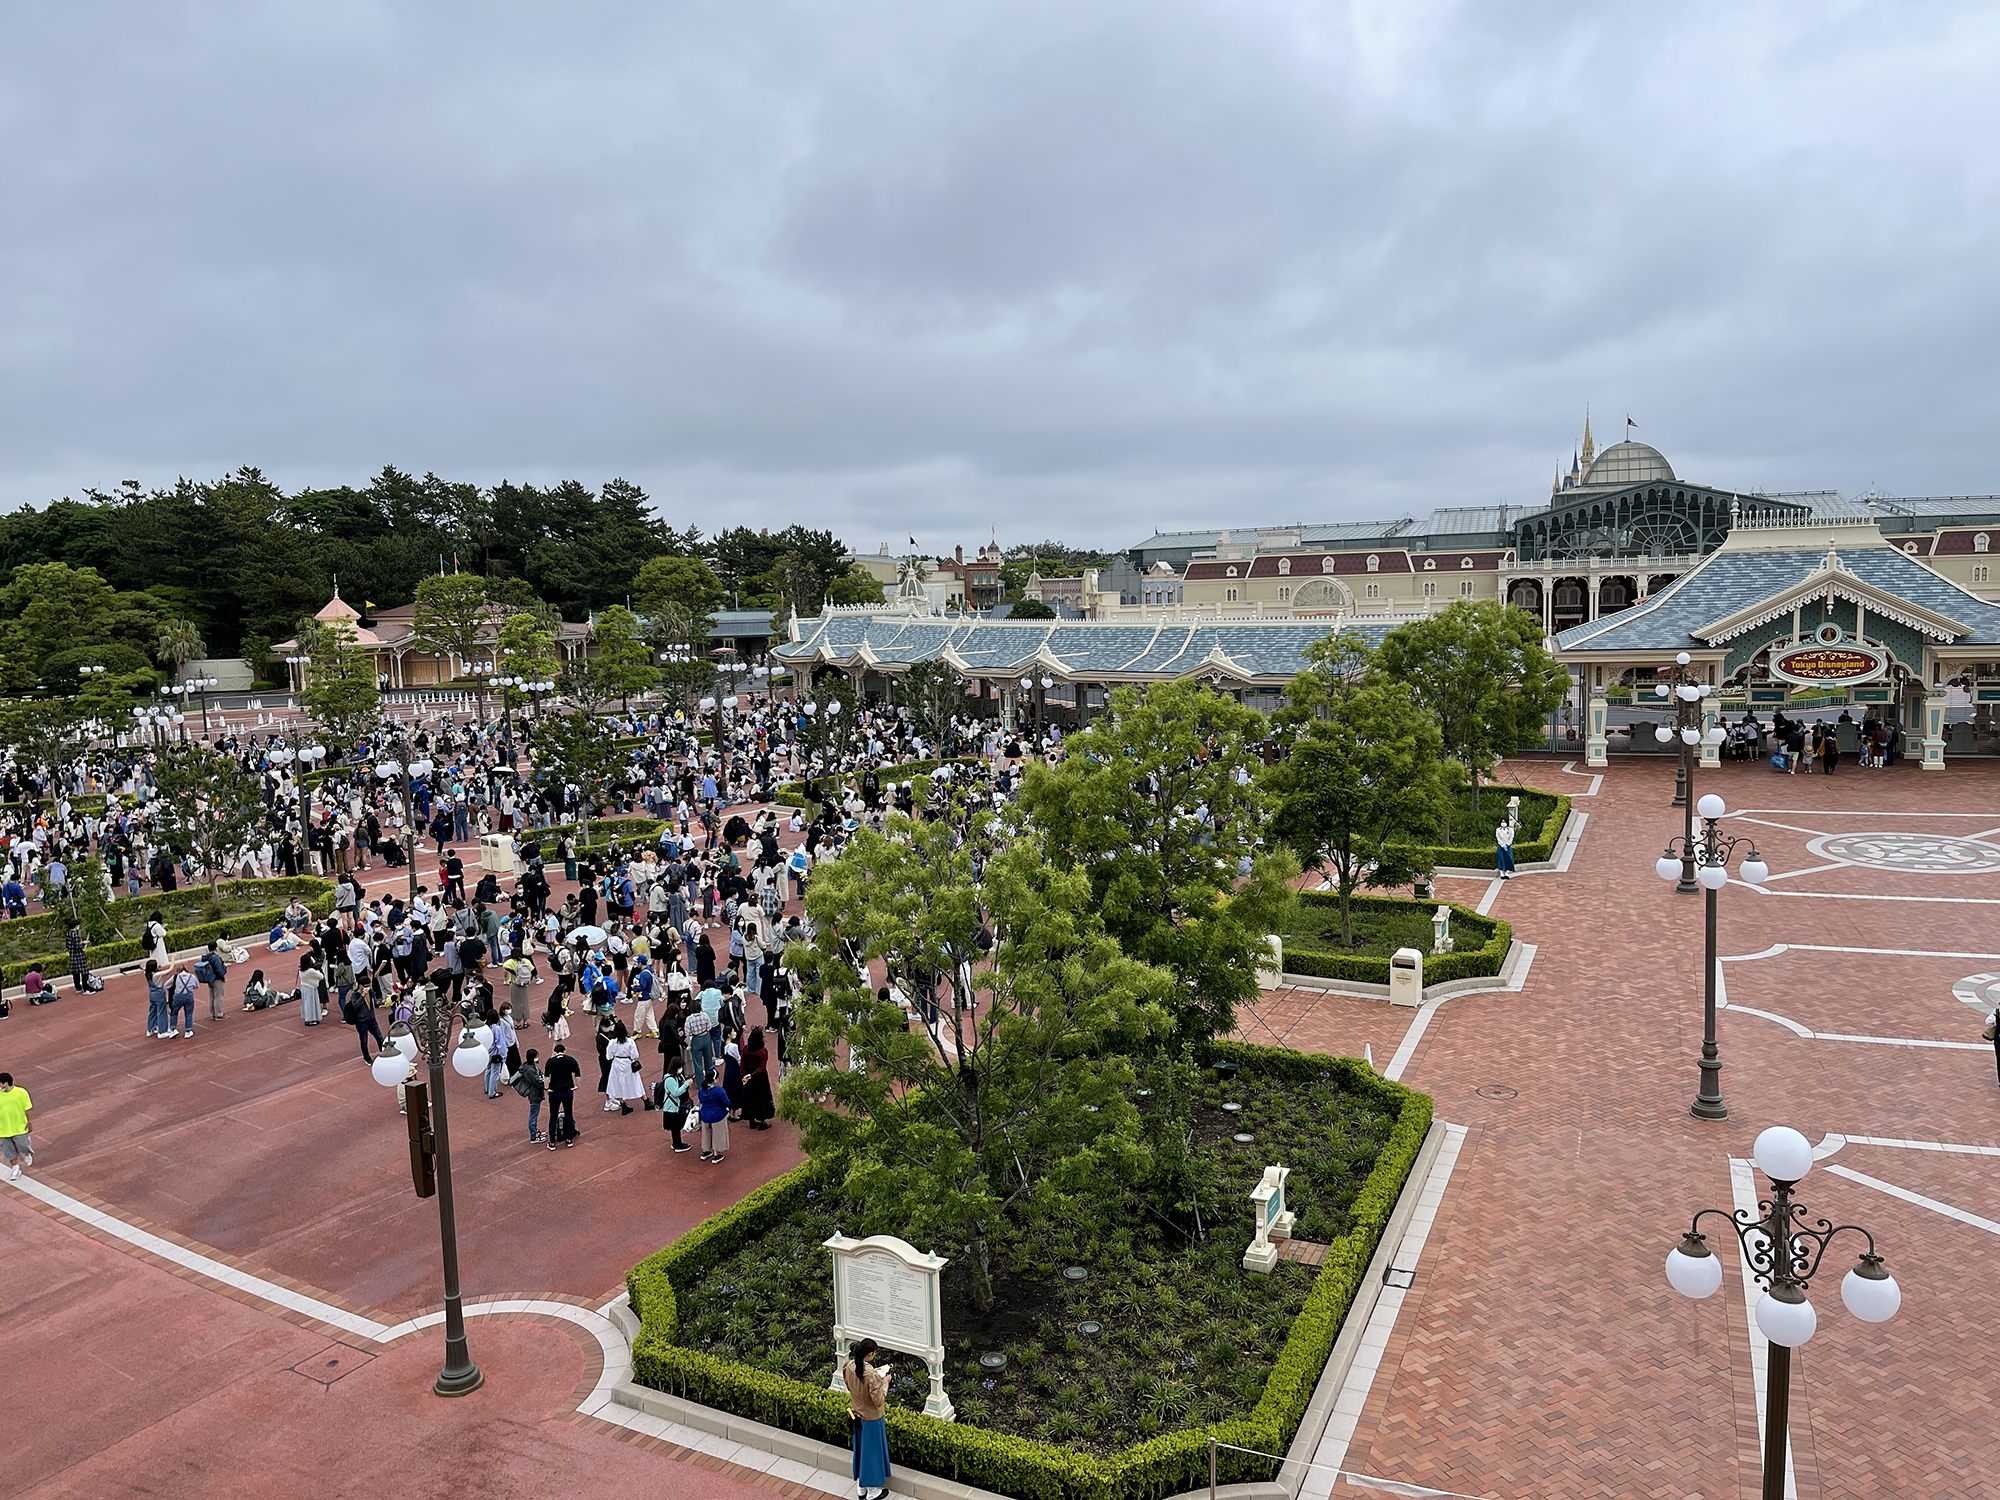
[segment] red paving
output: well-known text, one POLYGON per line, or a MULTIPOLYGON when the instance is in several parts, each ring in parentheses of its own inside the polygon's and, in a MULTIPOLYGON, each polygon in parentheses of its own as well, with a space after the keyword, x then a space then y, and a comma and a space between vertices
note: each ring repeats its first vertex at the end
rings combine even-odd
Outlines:
MULTIPOLYGON (((1741 1282, 1696 1305, 1666 1288, 1660 1262, 1692 1209, 1731 1204, 1728 1164, 1770 1122, 1825 1133, 1981 1144, 2000 1143, 2000 1097, 1991 1053, 1809 1040, 1774 1022, 1725 1010, 1720 1025, 1730 1120, 1707 1125, 1688 1117, 1700 1037, 1701 903, 1656 880, 1650 863, 1678 823, 1667 762, 1618 763, 1606 776, 1569 874, 1518 878, 1491 908, 1539 951, 1522 992, 1457 996, 1437 1012, 1404 1077, 1471 1130, 1345 1467, 1481 1497, 1755 1497, 1759 1448, 1741 1282)), ((504 1496, 573 1485, 605 1493, 738 1485, 743 1478, 624 1442, 572 1411, 597 1357, 568 1327, 472 1323, 488 1389, 458 1404, 429 1397, 437 1336, 417 1335, 328 1386, 292 1372, 333 1340, 83 1234, 6 1194, 10 1252, 0 1351, 10 1371, 62 1369, 66 1382, 13 1381, 13 1455, 0 1495, 271 1492, 338 1467, 343 1493, 408 1479, 417 1490, 504 1496)), ((4 1032, 6 1062, 37 1095, 38 1176, 361 1309, 406 1312, 436 1299, 435 1220, 408 1194, 400 1120, 363 1071, 346 1027, 303 1031, 291 1015, 235 1015, 190 1042, 150 1043, 128 980, 92 1001, 17 1013, 4 1032)), ((1836 1164, 1993 1221, 2000 1217, 1991 1159, 1849 1144, 1809 1177, 1802 1197, 1813 1213, 1869 1225, 1906 1290, 1902 1315, 1883 1328, 1858 1324, 1838 1305, 1838 1269, 1815 1286, 1821 1332, 1795 1359, 1793 1427, 1801 1497, 1987 1496, 2000 1461, 1980 1332, 2000 1325, 1988 1232, 1836 1176, 1836 1164)), ((608 1297, 630 1261, 797 1158, 788 1131, 744 1142, 721 1170, 666 1156, 656 1120, 582 1115, 586 1141, 559 1154, 522 1145, 524 1104, 452 1079, 467 1293, 608 1297)), ((1979 1020, 1949 995, 1954 978, 2000 965, 2000 875, 1939 876, 1841 868, 1721 895, 1720 952, 1747 956, 1783 944, 1992 953, 1990 960, 1794 952, 1725 966, 1729 998, 1827 1033, 1976 1041, 1979 1020)), ((1729 766, 1702 784, 1775 827, 1742 824, 1779 874, 1822 864, 1807 841, 1837 830, 1983 833, 2000 825, 2000 767, 1959 764, 1943 775, 1846 769, 1830 781, 1729 766)), ((1243 1024, 1246 1037, 1390 1058, 1413 1013, 1380 1002, 1297 991, 1268 997, 1243 1024)), ((1551 761, 1512 766, 1514 778, 1573 794, 1590 786, 1551 761)))

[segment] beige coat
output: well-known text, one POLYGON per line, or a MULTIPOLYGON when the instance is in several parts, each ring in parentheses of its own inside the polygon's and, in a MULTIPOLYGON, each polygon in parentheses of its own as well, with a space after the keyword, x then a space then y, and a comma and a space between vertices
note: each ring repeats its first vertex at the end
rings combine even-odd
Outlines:
POLYGON ((885 1412, 888 1377, 886 1372, 869 1366, 859 1370, 851 1359, 843 1367, 843 1379, 848 1391, 853 1415, 859 1420, 868 1421, 881 1419, 885 1412))

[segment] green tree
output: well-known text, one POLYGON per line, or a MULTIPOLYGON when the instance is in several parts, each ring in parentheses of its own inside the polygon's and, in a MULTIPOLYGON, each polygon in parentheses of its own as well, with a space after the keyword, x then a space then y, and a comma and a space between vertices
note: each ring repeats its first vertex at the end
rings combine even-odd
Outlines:
POLYGON ((897 698, 908 710, 912 722, 927 743, 937 747, 937 754, 943 755, 950 739, 952 720, 967 711, 966 680, 942 658, 917 663, 909 670, 897 690, 897 698))
POLYGON ((705 617, 721 607, 727 598, 727 591, 713 569, 700 558, 680 556, 657 556, 648 559, 635 573, 631 592, 632 608, 642 615, 671 605, 697 616, 705 617))
POLYGON ((43 771, 52 787, 58 783, 62 772, 82 755, 90 739, 87 710, 72 699, 23 699, 0 704, 0 737, 21 764, 43 771))
POLYGON ((815 947, 790 950, 813 1000, 802 1008, 796 1059, 781 1089, 781 1112, 798 1124, 806 1150, 847 1160, 846 1192, 863 1207, 862 1232, 895 1232, 966 1261, 975 1307, 991 1309, 995 1261, 1085 1242, 1102 1227, 1094 1205, 1144 1173, 1139 1116, 1130 1099, 1132 1067, 1122 1048, 1167 1031, 1174 976, 1124 957, 1095 914, 1096 897, 1085 874, 1052 866, 1036 839, 1024 838, 989 862, 983 887, 974 884, 970 856, 991 818, 974 819, 974 839, 957 848, 953 823, 891 817, 889 838, 864 830, 840 857, 817 873, 807 902, 816 926, 815 947), (981 964, 982 896, 994 946, 975 982, 988 996, 976 1011, 952 984, 934 1026, 910 1026, 900 1006, 876 998, 850 954, 881 960, 907 983, 981 964))
POLYGON ((809 753, 822 755, 830 762, 845 757, 855 737, 861 701, 861 694, 848 679, 837 673, 829 673, 805 689, 801 700, 802 716, 801 742, 809 753))
POLYGON ((197 745, 172 746, 158 757, 152 771, 156 789, 146 808, 152 825, 170 847, 194 854, 203 866, 212 901, 224 867, 261 827, 266 815, 260 778, 242 770, 233 758, 197 745))
POLYGON ((273 656, 273 643, 271 637, 263 633, 250 632, 243 635, 239 647, 239 654, 249 667, 255 681, 271 681, 269 674, 273 656))
POLYGON ((825 590, 825 602, 842 606, 881 603, 886 602, 881 583, 857 564, 849 564, 846 569, 829 580, 825 590))
POLYGON ((380 693, 373 656, 353 645, 353 627, 343 621, 323 623, 318 634, 319 646, 311 652, 300 700, 302 708, 334 742, 348 748, 374 728, 380 716, 380 693))
MULTIPOLYGON (((1435 719, 1414 703, 1404 685, 1385 681, 1352 692, 1333 717, 1307 722, 1286 759, 1265 776, 1277 803, 1272 819, 1272 833, 1297 854, 1306 870, 1327 870, 1339 893, 1342 946, 1353 946, 1350 897, 1361 884, 1382 888, 1402 885, 1428 869, 1411 853, 1410 841, 1438 830, 1448 814, 1453 785, 1435 719)), ((1307 689, 1317 691, 1308 674, 1307 689)))
POLYGON ((579 708, 544 718, 536 734, 533 756, 534 777, 556 786, 575 785, 580 795, 578 822, 579 847, 589 842, 589 818, 602 801, 623 761, 611 737, 595 717, 579 708))
POLYGON ((1502 756, 1514 753, 1564 699, 1568 690, 1568 673, 1544 648, 1541 620, 1526 611, 1492 601, 1458 601, 1436 614, 1396 628, 1384 637, 1374 656, 1377 668, 1391 678, 1409 685, 1415 700, 1437 718, 1447 753, 1464 765, 1472 777, 1472 806, 1478 810, 1480 782, 1502 756))
POLYGON ((456 660, 460 672, 467 662, 480 658, 482 638, 491 635, 496 607, 490 602, 487 580, 470 574, 427 575, 416 584, 412 642, 423 650, 456 660))
MULTIPOLYGON (((557 622, 552 622, 546 612, 534 608, 509 613, 499 628, 494 656, 496 674, 532 680, 556 680, 560 669, 559 654, 555 632, 557 622)), ((528 701, 527 694, 519 688, 507 688, 500 690, 511 708, 520 708, 528 701)))
POLYGON ((1181 981, 1176 1020, 1184 1036, 1219 1035, 1233 1030, 1235 1006, 1257 994, 1256 968, 1268 934, 1282 931, 1296 866, 1288 853, 1263 848, 1263 809, 1248 741, 1266 732, 1262 714, 1190 679, 1154 687, 1143 695, 1126 686, 1113 691, 1109 713, 1067 740, 1059 763, 1030 766, 1020 801, 1060 864, 1088 872, 1106 924, 1128 955, 1172 970, 1181 981))
POLYGON ((182 619, 171 619, 163 625, 157 637, 155 648, 156 659, 169 669, 170 681, 178 681, 187 662, 203 658, 206 652, 206 646, 199 631, 192 622, 182 619))
POLYGON ((597 615, 593 633, 596 655, 590 662, 591 671, 604 683, 607 690, 629 705, 630 695, 647 691, 659 680, 658 670, 649 662, 650 652, 642 633, 639 619, 628 609, 614 604, 597 615))
POLYGON ((1058 618, 1056 610, 1050 605, 1040 600, 1022 598, 1013 603, 1008 618, 1016 620, 1053 620, 1058 618))

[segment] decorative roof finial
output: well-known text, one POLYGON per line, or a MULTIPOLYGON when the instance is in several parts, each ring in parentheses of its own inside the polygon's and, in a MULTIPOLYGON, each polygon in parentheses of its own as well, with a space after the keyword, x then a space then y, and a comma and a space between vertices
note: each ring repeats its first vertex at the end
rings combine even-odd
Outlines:
POLYGON ((1582 464, 1587 468, 1593 461, 1596 453, 1592 431, 1588 402, 1586 408, 1586 422, 1581 453, 1582 464))

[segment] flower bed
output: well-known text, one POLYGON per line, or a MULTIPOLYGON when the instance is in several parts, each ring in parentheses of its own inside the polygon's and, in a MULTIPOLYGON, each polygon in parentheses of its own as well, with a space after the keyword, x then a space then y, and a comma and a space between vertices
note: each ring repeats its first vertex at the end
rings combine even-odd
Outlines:
MULTIPOLYGON (((1246 1106, 1240 1115, 1223 1111, 1224 1089, 1211 1081, 1194 1100, 1195 1152, 1217 1172, 1224 1218, 1192 1245, 1152 1213, 1123 1214, 1087 1255, 1082 1284, 1019 1254, 997 1285, 996 1308, 982 1320, 969 1313, 954 1271, 946 1271, 946 1385, 961 1416, 951 1424, 920 1414, 927 1383, 900 1360, 887 1420, 893 1461, 1029 1500, 1151 1500, 1207 1479, 1210 1440, 1280 1454, 1295 1434, 1346 1313, 1430 1124, 1432 1100, 1384 1080, 1360 1062, 1235 1043, 1204 1047, 1203 1060, 1230 1059, 1242 1072, 1225 1096, 1246 1106), (1301 1238, 1317 1232, 1330 1246, 1319 1270, 1284 1261, 1269 1279, 1237 1266, 1251 1233, 1247 1191, 1272 1159, 1294 1166, 1290 1192, 1301 1238), (997 1377, 977 1362, 988 1351, 1009 1354, 997 1377), (1255 1145, 1234 1144, 1239 1128, 1259 1135, 1255 1145)), ((813 1161, 773 1181, 631 1270, 627 1288, 643 1326, 632 1352, 636 1382, 835 1443, 846 1442, 846 1398, 824 1389, 831 1370, 831 1268, 818 1243, 836 1226, 857 1227, 837 1163, 813 1161)), ((1227 1483, 1272 1477, 1270 1461, 1224 1449, 1218 1476, 1227 1483)))
POLYGON ((1294 974, 1384 985, 1389 983, 1390 956, 1396 947, 1413 946, 1425 953, 1423 977, 1426 985, 1466 978, 1498 975, 1512 940, 1511 926, 1456 903, 1356 895, 1350 901, 1355 928, 1380 938, 1368 946, 1384 951, 1344 951, 1339 948, 1339 904, 1336 892, 1302 892, 1298 909, 1284 938, 1283 969, 1294 974), (1440 904, 1449 908, 1455 952, 1430 957, 1432 915, 1440 904))

